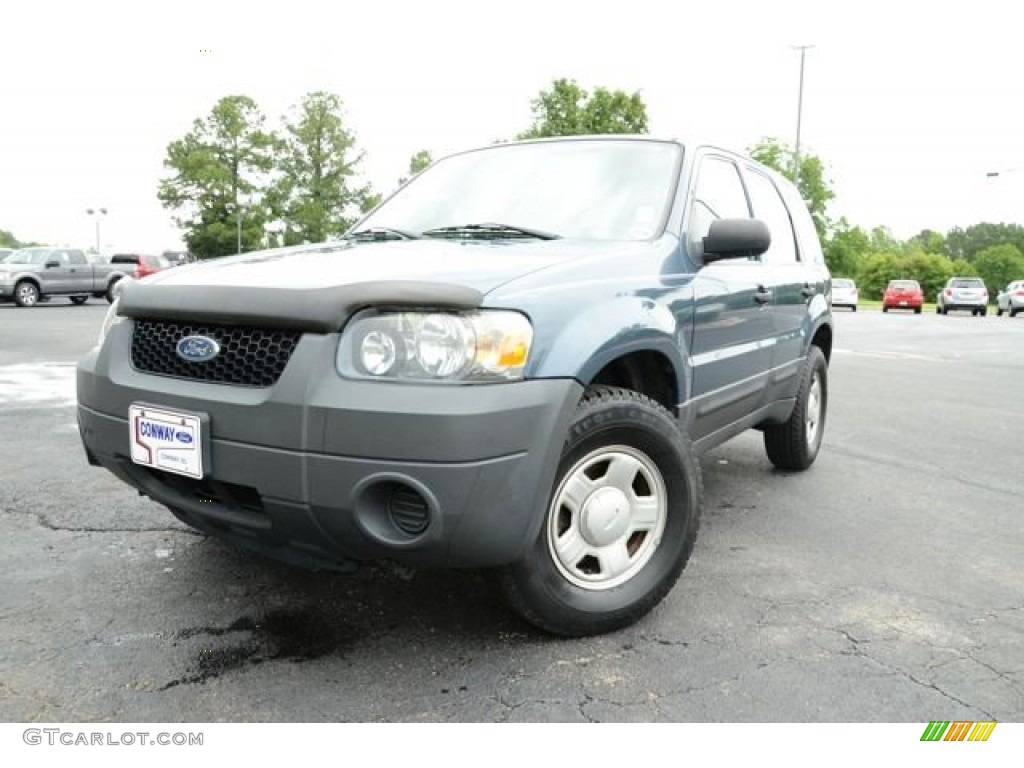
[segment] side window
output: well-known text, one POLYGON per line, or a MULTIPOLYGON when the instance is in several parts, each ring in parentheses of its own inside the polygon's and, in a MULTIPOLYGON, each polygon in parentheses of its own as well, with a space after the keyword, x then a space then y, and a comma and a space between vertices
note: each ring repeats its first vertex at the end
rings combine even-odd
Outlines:
POLYGON ((79 250, 73 250, 68 252, 69 256, 69 260, 72 265, 83 265, 88 263, 83 252, 79 250))
POLYGON ((68 256, 66 251, 60 250, 53 250, 47 258, 47 261, 54 261, 59 262, 62 267, 68 265, 68 256))
POLYGON ((761 257, 766 264, 791 264, 798 261, 793 229, 789 213, 775 185, 769 177, 761 173, 748 169, 747 177, 748 187, 755 217, 765 222, 771 234, 771 244, 768 251, 761 257))
POLYGON ((738 170, 733 163, 723 158, 707 157, 702 160, 698 173, 695 192, 689 217, 687 238, 690 253, 698 257, 703 255, 703 239, 707 234, 711 224, 714 220, 722 218, 750 218, 750 212, 738 170))

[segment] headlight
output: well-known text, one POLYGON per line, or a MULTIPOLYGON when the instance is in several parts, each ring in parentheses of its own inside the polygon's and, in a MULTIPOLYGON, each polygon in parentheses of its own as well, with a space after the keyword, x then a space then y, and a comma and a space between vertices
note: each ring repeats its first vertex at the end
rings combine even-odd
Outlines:
POLYGON ((119 303, 119 298, 115 298, 114 302, 110 306, 101 327, 97 342, 97 346, 102 346, 107 335, 112 327, 125 319, 117 314, 119 303))
POLYGON ((349 378, 446 382, 489 382, 521 379, 532 342, 532 327, 526 317, 516 312, 499 310, 464 312, 383 311, 369 310, 354 317, 343 332, 337 355, 337 370, 349 378))

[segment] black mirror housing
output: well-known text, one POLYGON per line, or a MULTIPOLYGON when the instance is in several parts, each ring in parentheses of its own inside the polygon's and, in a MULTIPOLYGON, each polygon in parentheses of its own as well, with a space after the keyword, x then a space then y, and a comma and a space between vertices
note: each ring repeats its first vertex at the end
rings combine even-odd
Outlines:
POLYGON ((771 235, 767 226, 761 219, 741 218, 725 218, 712 221, 707 235, 703 239, 704 261, 709 262, 729 258, 743 258, 760 255, 767 251, 771 243, 771 235))

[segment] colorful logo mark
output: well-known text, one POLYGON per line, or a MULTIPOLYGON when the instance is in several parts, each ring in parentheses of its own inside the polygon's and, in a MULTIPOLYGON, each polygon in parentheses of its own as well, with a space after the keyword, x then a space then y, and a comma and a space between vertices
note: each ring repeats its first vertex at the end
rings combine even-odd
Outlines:
POLYGON ((921 737, 920 741, 987 741, 997 723, 993 721, 982 721, 978 722, 970 721, 932 721, 928 725, 921 737))

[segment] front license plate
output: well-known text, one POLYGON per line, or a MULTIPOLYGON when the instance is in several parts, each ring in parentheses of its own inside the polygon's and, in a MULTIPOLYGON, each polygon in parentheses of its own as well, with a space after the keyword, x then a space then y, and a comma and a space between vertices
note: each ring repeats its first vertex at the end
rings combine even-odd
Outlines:
POLYGON ((202 478, 204 473, 202 442, 202 424, 199 416, 143 405, 132 404, 130 408, 129 419, 131 446, 131 458, 134 463, 194 478, 202 478))

